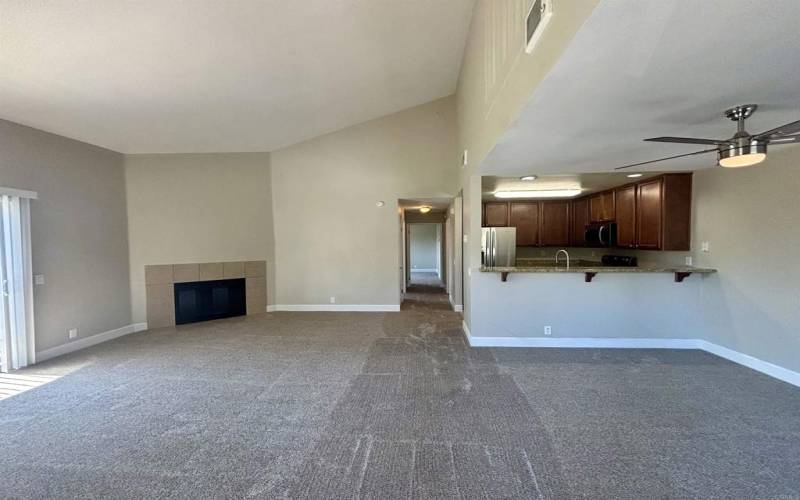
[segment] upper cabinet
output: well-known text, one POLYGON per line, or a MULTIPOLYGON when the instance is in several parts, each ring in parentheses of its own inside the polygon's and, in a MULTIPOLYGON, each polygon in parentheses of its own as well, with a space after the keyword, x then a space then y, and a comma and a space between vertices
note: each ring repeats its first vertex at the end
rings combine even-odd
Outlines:
POLYGON ((615 219, 617 227, 617 246, 623 248, 634 248, 637 246, 636 231, 636 185, 630 185, 624 187, 615 189, 614 193, 615 199, 615 219))
POLYGON ((662 248, 662 179, 658 178, 653 180, 643 182, 638 185, 636 219, 637 247, 643 249, 651 249, 658 250, 662 248))
POLYGON ((568 200, 489 202, 484 203, 484 226, 509 226, 517 228, 517 245, 522 246, 585 246, 585 229, 589 223, 612 221, 617 225, 617 247, 631 249, 685 251, 690 249, 692 185, 692 173, 677 173, 665 175, 580 198, 568 200))
POLYGON ((591 196, 589 199, 591 222, 613 221, 615 218, 615 208, 614 191, 605 191, 591 196))
POLYGON ((568 200, 560 200, 556 201, 543 201, 541 204, 541 227, 540 244, 544 246, 568 246, 570 242, 570 204, 568 200))
POLYGON ((685 174, 666 174, 658 178, 641 182, 637 185, 636 208, 636 218, 637 248, 644 249, 678 251, 690 251, 691 215, 691 199, 692 173, 685 174))
POLYGON ((518 246, 536 246, 540 244, 540 206, 539 202, 509 202, 510 221, 509 225, 516 228, 516 237, 518 246))
POLYGON ((509 225, 509 204, 504 202, 488 202, 484 204, 484 221, 483 225, 486 227, 504 227, 509 225))
POLYGON ((590 223, 589 202, 588 198, 584 197, 570 201, 570 245, 577 247, 586 246, 585 235, 586 226, 590 223))

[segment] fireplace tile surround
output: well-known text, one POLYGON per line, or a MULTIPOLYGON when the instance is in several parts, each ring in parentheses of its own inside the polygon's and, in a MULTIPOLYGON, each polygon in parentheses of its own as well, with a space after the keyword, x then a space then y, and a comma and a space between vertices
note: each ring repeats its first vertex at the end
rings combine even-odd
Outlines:
POLYGON ((148 328, 157 328, 175 325, 174 283, 205 281, 239 278, 245 278, 247 310, 248 315, 266 312, 266 261, 238 261, 236 262, 224 262, 156 265, 145 265, 145 274, 147 317, 148 328))

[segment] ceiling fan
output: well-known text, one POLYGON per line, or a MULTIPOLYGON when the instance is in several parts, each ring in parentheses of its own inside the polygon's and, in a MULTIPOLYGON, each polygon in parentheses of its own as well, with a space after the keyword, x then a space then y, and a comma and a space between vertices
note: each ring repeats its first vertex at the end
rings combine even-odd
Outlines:
POLYGON ((644 139, 646 141, 671 143, 712 145, 715 147, 700 151, 672 156, 623 166, 614 169, 618 170, 678 158, 716 152, 718 156, 718 164, 723 167, 733 168, 750 166, 762 162, 766 157, 768 145, 776 145, 800 143, 800 121, 792 122, 758 134, 750 134, 745 129, 745 120, 753 114, 758 106, 754 104, 747 104, 734 107, 726 110, 724 116, 737 123, 737 132, 729 139, 712 139, 673 137, 659 137, 644 139))

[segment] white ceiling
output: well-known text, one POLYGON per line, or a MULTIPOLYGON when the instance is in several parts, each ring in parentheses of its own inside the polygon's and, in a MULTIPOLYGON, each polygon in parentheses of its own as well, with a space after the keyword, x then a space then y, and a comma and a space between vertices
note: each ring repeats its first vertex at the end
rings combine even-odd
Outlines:
POLYGON ((93 0, 50 2, 1 0, 0 11, 0 117, 126 153, 268 151, 454 93, 474 0, 191 0, 93 0))
MULTIPOLYGON (((800 118, 800 0, 772 0, 760 3, 749 0, 676 0, 672 1, 604 0, 599 4, 545 80, 539 86, 514 125, 504 135, 480 168, 483 173, 506 175, 551 172, 586 172, 612 170, 615 166, 707 149, 702 146, 643 143, 643 138, 668 135, 726 139, 735 133, 735 124, 722 116, 724 110, 737 104, 758 103, 759 109, 747 123, 750 132, 760 132, 800 118)), ((680 170, 714 166, 717 157, 713 154, 654 164, 642 170, 680 170)))

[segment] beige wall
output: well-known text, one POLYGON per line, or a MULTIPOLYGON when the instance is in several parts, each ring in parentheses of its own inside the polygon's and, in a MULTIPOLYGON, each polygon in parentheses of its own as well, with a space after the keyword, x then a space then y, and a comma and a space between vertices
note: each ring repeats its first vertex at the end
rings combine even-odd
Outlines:
POLYGON ((134 322, 146 321, 144 277, 144 265, 206 262, 267 260, 268 302, 272 295, 269 284, 274 272, 272 209, 270 178, 270 159, 268 153, 234 153, 230 154, 194 154, 128 155, 125 159, 129 221, 131 296, 134 322))
POLYGON ((336 304, 377 305, 398 305, 400 294, 398 279, 399 248, 397 243, 399 229, 397 201, 402 198, 437 198, 454 196, 457 162, 454 100, 446 98, 272 152, 271 156, 275 222, 276 278, 276 304, 287 305, 328 304, 330 296, 336 296, 336 304), (378 200, 386 202, 384 207, 375 206, 378 200))
POLYGON ((34 286, 35 334, 37 352, 68 343, 68 328, 78 328, 79 339, 125 326, 131 323, 128 267, 126 197, 122 155, 111 151, 9 122, 0 120, 0 185, 37 191, 40 198, 31 202, 32 262, 34 274, 44 274, 45 285, 34 286))
POLYGON ((693 240, 692 246, 695 264, 717 268, 720 272, 704 280, 703 300, 707 333, 706 340, 800 372, 800 265, 797 258, 800 253, 800 229, 798 225, 798 198, 800 194, 800 146, 791 146, 784 149, 772 148, 765 163, 756 166, 737 170, 716 168, 696 172, 694 178, 693 240), (709 241, 709 253, 700 251, 702 241, 709 241))

